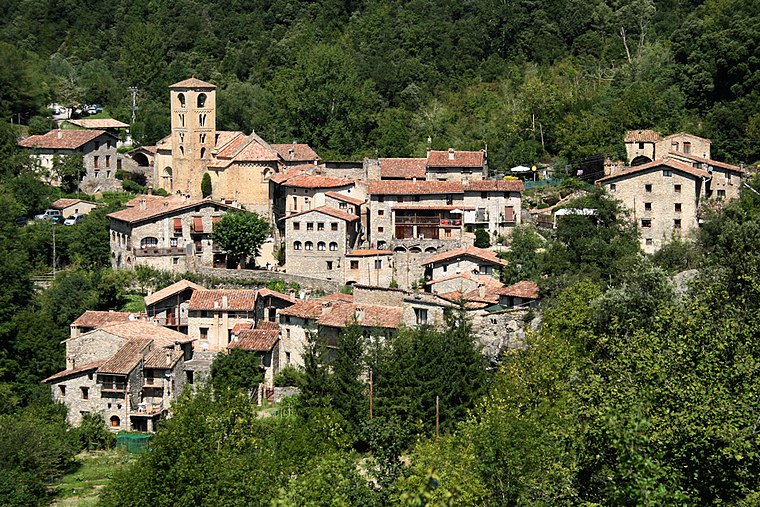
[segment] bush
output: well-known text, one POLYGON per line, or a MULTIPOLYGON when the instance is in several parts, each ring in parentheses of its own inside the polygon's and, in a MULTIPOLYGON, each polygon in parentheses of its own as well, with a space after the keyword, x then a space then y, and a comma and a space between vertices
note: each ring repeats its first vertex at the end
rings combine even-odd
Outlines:
POLYGON ((300 368, 293 366, 286 366, 275 375, 273 381, 275 387, 286 387, 295 386, 301 388, 305 382, 305 372, 300 368))
POLYGON ((128 179, 122 180, 122 188, 126 191, 131 192, 137 194, 141 194, 145 192, 145 188, 137 183, 128 179))
POLYGON ((212 192, 212 185, 210 175, 206 171, 202 178, 201 185, 201 189, 202 197, 205 198, 211 196, 212 192))
POLYGON ((100 450, 112 448, 115 443, 115 437, 111 432, 106 429, 104 420, 101 415, 89 413, 83 416, 81 424, 77 431, 81 445, 83 450, 100 450))
POLYGON ((169 194, 165 189, 161 188, 158 188, 153 190, 153 194, 159 196, 165 197, 169 196, 169 194))
POLYGON ((484 229, 477 229, 475 232, 475 239, 474 246, 480 248, 487 248, 491 246, 490 240, 490 236, 488 232, 484 229))

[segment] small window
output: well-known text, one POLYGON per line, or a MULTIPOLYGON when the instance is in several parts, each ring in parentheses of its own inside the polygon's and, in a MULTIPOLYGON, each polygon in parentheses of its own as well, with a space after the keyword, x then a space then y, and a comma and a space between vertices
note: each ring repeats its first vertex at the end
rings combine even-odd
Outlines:
POLYGON ((672 177, 672 170, 666 169, 664 170, 663 171, 663 176, 666 177, 672 177))
POLYGON ((350 269, 353 270, 358 270, 359 268, 359 261, 357 260, 351 260, 350 263, 350 269))
POLYGON ((295 241, 293 244, 294 251, 295 250, 301 250, 302 246, 302 243, 299 241, 295 241))
POLYGON ((650 184, 645 184, 645 192, 650 193, 652 192, 652 185, 650 184))
POLYGON ((207 99, 207 95, 204 93, 200 93, 197 98, 197 108, 201 108, 205 107, 205 104, 207 99))
POLYGON ((651 238, 646 238, 645 242, 646 246, 652 246, 653 244, 653 239, 651 238))
POLYGON ((481 194, 481 199, 487 199, 488 195, 489 194, 485 191, 482 191, 481 194))
POLYGON ((384 216, 384 210, 380 209, 377 214, 379 215, 377 216, 384 216))
POLYGON ((675 203, 674 206, 674 210, 676 213, 680 213, 682 210, 682 204, 680 203, 675 203))
POLYGON ((300 222, 293 222, 293 230, 295 231, 299 231, 300 229, 300 222))
POLYGON ((200 144, 205 144, 206 140, 206 135, 205 133, 201 133, 200 135, 199 133, 199 140, 200 144))
POLYGON ((377 230, 378 233, 383 233, 384 231, 384 227, 378 227, 377 230))
POLYGON ((317 223, 317 230, 320 231, 324 231, 324 225, 326 225, 322 222, 318 222, 320 223, 317 223))
POLYGON ((307 228, 306 226, 307 231, 313 231, 314 229, 314 223, 310 222, 309 222, 306 224, 307 228))
POLYGON ((185 115, 183 114, 179 114, 178 116, 180 121, 180 125, 181 127, 185 127, 185 115))
POLYGON ((610 184, 609 189, 611 193, 615 193, 616 191, 616 184, 612 183, 614 184, 610 184))
POLYGON ((679 193, 681 192, 681 184, 675 184, 674 187, 674 192, 679 193))
POLYGON ((427 309, 415 308, 414 310, 416 322, 417 325, 423 325, 427 324, 428 320, 428 314, 427 309))
POLYGON ((66 386, 64 385, 59 385, 59 393, 60 397, 65 397, 66 393, 66 386))
POLYGON ((683 152, 686 154, 690 154, 691 152, 691 143, 689 142, 684 142, 683 145, 683 152))
POLYGON ((681 219, 674 219, 674 229, 681 229, 681 219))
POLYGON ((380 259, 376 259, 374 262, 374 267, 377 271, 378 270, 382 269, 382 260, 380 259))
POLYGON ((174 265, 178 265, 179 263, 179 257, 174 257, 172 258, 172 262, 174 265))
POLYGON ((306 250, 313 250, 313 244, 311 241, 307 241, 306 243, 305 241, 304 248, 306 250))
POLYGON ((176 237, 172 237, 171 239, 170 237, 170 246, 174 248, 176 248, 178 245, 178 240, 176 237))
POLYGON ((325 251, 326 249, 326 245, 325 243, 320 241, 320 242, 317 243, 317 250, 320 251, 325 251))
POLYGON ((146 237, 142 239, 140 244, 143 249, 152 247, 156 247, 158 244, 158 239, 154 237, 146 237))
POLYGON ((721 189, 720 188, 717 192, 717 195, 718 199, 724 199, 726 195, 726 191, 721 189))
POLYGON ((105 158, 105 166, 106 168, 110 168, 110 155, 106 155, 105 158))
POLYGON ((651 219, 642 219, 641 222, 641 227, 644 228, 651 228, 652 223, 651 219))
POLYGON ((81 387, 80 387, 82 399, 87 400, 89 399, 89 387, 83 387, 85 386, 81 387))
POLYGON ((650 202, 645 202, 644 205, 644 210, 647 211, 651 212, 652 210, 652 203, 650 202))
POLYGON ((117 416, 115 415, 110 418, 110 423, 111 427, 120 427, 120 418, 117 416))
POLYGON ((334 231, 338 231, 338 223, 336 222, 332 222, 331 225, 331 230, 334 231))
POLYGON ((121 158, 117 158, 116 165, 117 170, 122 170, 122 160, 121 158))
POLYGON ((340 202, 339 204, 339 208, 342 209, 347 209, 347 203, 343 202, 340 202))
POLYGON ((94 156, 93 159, 94 168, 99 168, 99 156, 94 156))
POLYGON ((179 105, 181 108, 185 108, 186 106, 186 101, 185 96, 183 93, 179 93, 177 97, 178 99, 179 105))
POLYGON ((326 261, 326 269, 328 270, 332 270, 333 268, 333 261, 326 261))
POLYGON ((337 251, 338 249, 338 243, 336 242, 330 242, 329 247, 330 251, 337 251))
POLYGON ((204 113, 199 115, 199 125, 200 127, 204 127, 206 122, 206 117, 208 116, 204 113))
POLYGON ((644 142, 639 142, 638 144, 638 148, 640 149, 644 149, 644 142))
POLYGON ((204 327, 200 327, 199 330, 200 335, 200 339, 205 341, 208 340, 208 328, 204 327))

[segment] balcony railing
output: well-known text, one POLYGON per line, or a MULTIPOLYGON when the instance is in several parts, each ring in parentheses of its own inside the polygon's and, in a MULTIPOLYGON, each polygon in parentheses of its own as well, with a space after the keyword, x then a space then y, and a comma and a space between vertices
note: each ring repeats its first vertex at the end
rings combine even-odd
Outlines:
POLYGON ((135 257, 144 257, 167 256, 176 256, 185 255, 186 251, 183 247, 147 247, 143 248, 137 248, 133 250, 135 257))
POLYGON ((143 415, 147 416, 161 413, 163 410, 163 403, 159 402, 153 403, 141 402, 135 407, 130 411, 131 415, 143 415))
POLYGON ((394 222, 398 225, 440 225, 441 221, 440 217, 420 216, 401 216, 397 215, 394 222))

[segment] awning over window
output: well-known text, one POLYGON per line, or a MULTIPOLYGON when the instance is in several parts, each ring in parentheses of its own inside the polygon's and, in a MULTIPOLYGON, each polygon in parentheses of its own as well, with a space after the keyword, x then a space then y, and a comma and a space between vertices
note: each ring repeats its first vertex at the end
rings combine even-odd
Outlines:
POLYGON ((200 233, 204 232, 203 227, 203 221, 202 217, 193 217, 193 231, 197 233, 200 233))

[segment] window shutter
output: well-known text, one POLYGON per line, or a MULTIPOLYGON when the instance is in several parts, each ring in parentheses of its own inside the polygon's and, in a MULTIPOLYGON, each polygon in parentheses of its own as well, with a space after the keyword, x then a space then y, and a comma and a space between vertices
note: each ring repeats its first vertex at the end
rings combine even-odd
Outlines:
POLYGON ((511 206, 507 206, 506 208, 505 206, 504 219, 507 223, 508 222, 514 221, 514 208, 511 206))
POLYGON ((203 222, 202 217, 193 217, 193 228, 194 232, 199 233, 200 233, 204 232, 203 227, 203 222))
POLYGON ((174 228, 175 232, 182 232, 182 222, 181 218, 174 218, 174 228))

